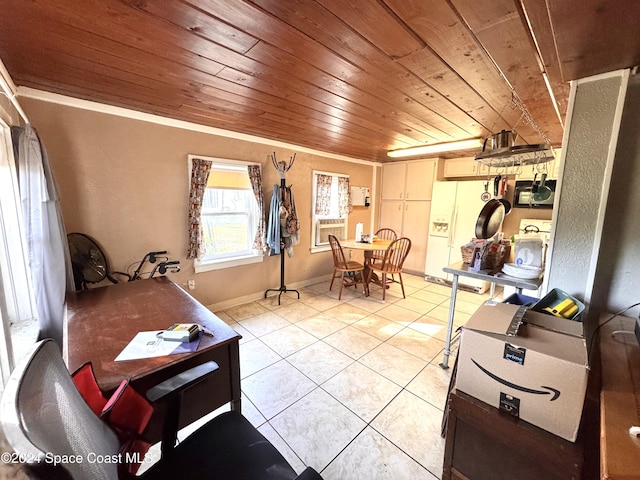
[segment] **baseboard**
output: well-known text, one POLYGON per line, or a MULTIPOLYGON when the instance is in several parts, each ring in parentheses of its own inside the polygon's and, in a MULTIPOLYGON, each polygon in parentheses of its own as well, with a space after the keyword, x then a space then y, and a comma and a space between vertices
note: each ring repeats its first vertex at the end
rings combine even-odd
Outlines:
MULTIPOLYGON (((221 311, 235 306, 260 300, 265 298, 265 290, 262 291, 212 304, 205 306, 212 311, 221 311)), ((316 277, 287 285, 287 290, 293 290, 306 287, 318 283, 332 279, 331 278, 331 274, 327 274, 319 277, 316 277)), ((277 291, 270 294, 273 295, 277 295, 277 291)), ((278 288, 276 285, 270 288, 278 288)), ((294 298, 296 298, 294 293, 294 298)))

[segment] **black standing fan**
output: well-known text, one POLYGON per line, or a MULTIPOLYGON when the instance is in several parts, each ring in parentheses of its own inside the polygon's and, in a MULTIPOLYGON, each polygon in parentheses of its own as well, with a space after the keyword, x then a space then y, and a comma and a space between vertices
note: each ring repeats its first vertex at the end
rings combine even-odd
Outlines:
POLYGON ((102 250, 95 240, 87 235, 80 233, 69 233, 67 237, 71 259, 75 286, 76 290, 82 290, 87 288, 87 283, 98 283, 106 278, 113 283, 119 283, 110 275, 107 258, 102 250))

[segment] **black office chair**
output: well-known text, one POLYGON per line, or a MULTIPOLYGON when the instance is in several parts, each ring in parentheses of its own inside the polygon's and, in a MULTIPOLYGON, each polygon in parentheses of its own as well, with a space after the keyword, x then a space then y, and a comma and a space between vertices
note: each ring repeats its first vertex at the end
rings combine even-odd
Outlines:
MULTIPOLYGON (((139 477, 132 477, 122 463, 111 463, 95 459, 117 459, 120 447, 118 437, 90 408, 77 390, 54 342, 49 339, 37 343, 32 352, 12 374, 5 388, 0 407, 3 428, 8 442, 20 458, 31 459, 30 471, 35 477, 44 479, 107 480, 138 478, 149 480, 164 479, 208 479, 322 480, 321 476, 309 466, 299 476, 269 441, 239 413, 231 412, 221 414, 197 430, 174 448, 163 448, 163 457, 139 477), (62 459, 58 465, 52 464, 55 458, 62 459)), ((190 376, 182 374, 150 390, 146 396, 161 400, 180 395, 180 390, 198 382, 216 370, 217 366, 206 372, 195 366, 196 373, 190 376)))

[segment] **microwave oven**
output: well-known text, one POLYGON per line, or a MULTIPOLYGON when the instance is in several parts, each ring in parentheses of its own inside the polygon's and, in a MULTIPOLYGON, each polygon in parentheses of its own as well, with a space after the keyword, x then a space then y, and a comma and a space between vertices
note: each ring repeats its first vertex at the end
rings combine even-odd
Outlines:
MULTIPOLYGON (((544 185, 551 190, 550 196, 544 200, 536 200, 535 196, 531 193, 534 186, 534 182, 529 180, 522 180, 520 181, 516 181, 515 187, 514 200, 513 204, 514 208, 553 208, 556 186, 556 180, 547 180, 544 185)), ((535 185, 539 187, 539 181, 537 181, 535 185)))

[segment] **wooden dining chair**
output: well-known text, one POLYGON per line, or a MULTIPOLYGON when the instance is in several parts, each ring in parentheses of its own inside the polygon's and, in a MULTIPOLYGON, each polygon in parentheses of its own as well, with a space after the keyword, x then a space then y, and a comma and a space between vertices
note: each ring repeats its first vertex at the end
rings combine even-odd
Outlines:
POLYGON ((364 278, 364 265, 355 261, 347 261, 339 241, 336 236, 329 234, 328 237, 333 256, 334 268, 333 274, 330 286, 331 291, 335 279, 340 277, 340 287, 339 298, 340 300, 344 286, 355 286, 356 290, 358 283, 362 283, 364 293, 366 289, 364 278))
MULTIPOLYGON (((375 236, 379 239, 388 240, 392 241, 397 239, 397 234, 393 229, 389 228, 381 228, 375 232, 375 236)), ((385 250, 376 250, 372 252, 371 259, 372 262, 381 261, 384 256, 385 250)))
POLYGON ((369 284, 374 271, 381 277, 382 287, 382 300, 385 301, 386 287, 388 275, 391 275, 391 283, 399 283, 401 286, 403 298, 406 298, 404 288, 401 272, 402 272, 403 264, 411 248, 411 240, 405 237, 401 237, 393 241, 384 252, 381 262, 369 265, 367 284, 369 284), (397 281, 394 276, 396 274, 399 276, 397 281))

